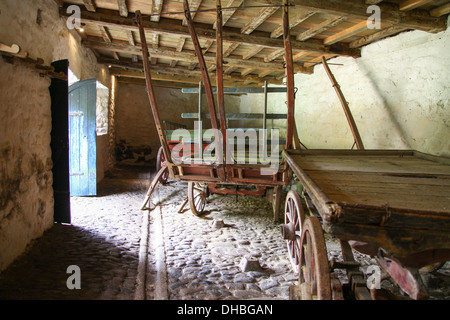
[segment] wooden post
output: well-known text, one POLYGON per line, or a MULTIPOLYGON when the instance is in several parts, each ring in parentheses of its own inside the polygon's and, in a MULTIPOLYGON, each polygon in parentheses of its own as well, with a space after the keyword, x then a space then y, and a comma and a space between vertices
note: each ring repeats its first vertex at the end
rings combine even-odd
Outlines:
POLYGON ((230 174, 231 170, 230 166, 231 160, 231 155, 228 147, 227 138, 227 130, 224 100, 223 68, 223 20, 222 15, 221 0, 216 0, 217 13, 216 34, 216 47, 217 45, 216 54, 216 68, 217 96, 218 106, 222 136, 222 149, 225 153, 225 168, 226 166, 225 174, 225 178, 230 174))
POLYGON ((290 37, 289 10, 288 0, 283 0, 283 35, 285 50, 286 73, 287 81, 287 106, 288 110, 287 115, 287 124, 286 145, 286 149, 290 149, 292 145, 293 137, 294 122, 295 112, 295 104, 294 81, 294 73, 292 49, 290 37))
POLYGON ((168 164, 169 170, 172 174, 171 163, 172 165, 172 160, 166 137, 163 130, 163 126, 159 116, 159 114, 151 80, 151 77, 148 48, 144 28, 142 24, 142 16, 140 11, 136 11, 136 19, 139 29, 140 36, 142 47, 143 63, 146 80, 147 91, 153 116, 162 147, 165 158, 168 164))
POLYGON ((222 157, 220 160, 220 153, 221 149, 220 138, 217 133, 218 133, 218 128, 216 112, 215 108, 215 104, 210 79, 207 69, 203 54, 192 20, 188 2, 187 0, 183 0, 185 16, 187 24, 194 46, 195 52, 199 61, 199 64, 201 71, 209 108, 209 110, 211 117, 211 125, 215 132, 216 161, 223 162, 223 149, 222 152, 222 157))
POLYGON ((346 117, 348 121, 355 141, 357 149, 361 150, 365 149, 360 135, 353 117, 347 102, 344 96, 336 79, 330 69, 328 65, 325 57, 322 57, 322 61, 325 69, 329 77, 338 96, 345 113, 346 117))

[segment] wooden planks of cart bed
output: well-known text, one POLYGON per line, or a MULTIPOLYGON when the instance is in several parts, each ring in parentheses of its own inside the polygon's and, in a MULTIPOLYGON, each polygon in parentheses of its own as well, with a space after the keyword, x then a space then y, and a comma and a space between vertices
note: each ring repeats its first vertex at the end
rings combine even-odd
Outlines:
POLYGON ((295 174, 301 181, 330 230, 353 240, 373 242, 387 246, 392 250, 405 254, 409 251, 429 249, 434 245, 438 248, 450 246, 450 158, 436 157, 413 151, 390 151, 374 150, 370 151, 322 150, 295 151, 289 150, 284 152, 284 157, 295 174))

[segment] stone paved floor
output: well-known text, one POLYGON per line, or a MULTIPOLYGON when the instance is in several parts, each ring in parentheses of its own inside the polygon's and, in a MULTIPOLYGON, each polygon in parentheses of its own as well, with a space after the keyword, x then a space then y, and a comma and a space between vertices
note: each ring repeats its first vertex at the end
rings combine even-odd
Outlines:
MULTIPOLYGON (((56 225, 30 246, 26 253, 0 275, 0 299, 112 299, 185 300, 288 299, 288 287, 295 283, 297 277, 291 269, 287 256, 287 249, 280 237, 279 226, 272 223, 271 208, 265 198, 212 195, 208 200, 207 214, 200 218, 193 215, 188 209, 181 213, 177 212, 186 197, 187 183, 173 181, 166 186, 159 187, 152 198, 151 211, 141 211, 140 207, 150 180, 150 174, 146 168, 117 168, 100 183, 98 197, 72 198, 72 225, 56 225), (69 290, 65 284, 69 276, 66 271, 69 265, 78 265, 81 271, 81 290, 69 290), (257 271, 242 272, 240 266, 243 258, 257 260, 263 268, 257 271), (225 221, 225 227, 213 228, 212 222, 219 219, 225 221)), ((450 270, 448 264, 438 274, 424 275, 431 287, 432 298, 450 299, 450 270)), ((340 257, 335 241, 329 238, 327 244, 329 256, 340 257)), ((374 263, 369 257, 356 254, 364 269, 374 263)))

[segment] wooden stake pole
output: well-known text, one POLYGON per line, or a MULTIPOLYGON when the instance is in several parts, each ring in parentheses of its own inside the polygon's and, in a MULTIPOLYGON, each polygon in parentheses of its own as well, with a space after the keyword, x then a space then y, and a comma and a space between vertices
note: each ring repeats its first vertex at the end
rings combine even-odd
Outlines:
POLYGON ((355 122, 347 102, 344 96, 336 79, 330 69, 328 65, 325 57, 322 57, 322 61, 325 69, 329 77, 338 96, 345 113, 347 119, 351 129, 356 145, 358 150, 365 150, 362 140, 355 122))

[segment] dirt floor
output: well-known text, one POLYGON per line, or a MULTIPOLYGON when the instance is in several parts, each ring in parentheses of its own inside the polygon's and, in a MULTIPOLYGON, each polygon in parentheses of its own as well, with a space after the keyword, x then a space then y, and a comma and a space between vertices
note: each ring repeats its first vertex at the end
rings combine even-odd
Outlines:
MULTIPOLYGON (((41 238, 33 242, 22 256, 0 275, 0 299, 47 299, 200 300, 289 300, 289 287, 297 283, 298 276, 291 266, 285 241, 281 237, 280 224, 273 223, 271 204, 263 197, 210 195, 204 213, 201 217, 193 216, 188 207, 180 213, 178 212, 187 195, 187 183, 171 180, 168 185, 158 187, 151 199, 151 210, 141 210, 141 205, 153 175, 147 167, 117 167, 100 183, 98 196, 71 198, 72 214, 72 225, 56 225, 41 238), (77 265, 81 271, 81 290, 68 290, 68 266, 77 265), (243 269, 244 263, 253 262, 253 268, 243 269), (224 226, 217 226, 216 221, 223 221, 224 226)), ((420 273, 429 290, 431 299, 450 299, 450 267, 448 263, 436 271, 420 273)), ((328 259, 342 260, 338 240, 326 235, 328 259)), ((367 277, 372 267, 376 265, 375 259, 353 251, 367 277)), ((400 294, 399 288, 384 279, 382 287, 400 294)), ((341 280, 346 281, 345 271, 337 274, 341 280)))

